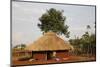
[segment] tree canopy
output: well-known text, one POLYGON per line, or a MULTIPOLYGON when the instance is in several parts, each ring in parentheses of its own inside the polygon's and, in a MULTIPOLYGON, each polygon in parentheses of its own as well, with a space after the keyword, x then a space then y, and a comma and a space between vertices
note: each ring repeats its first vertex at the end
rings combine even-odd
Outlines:
POLYGON ((54 9, 55 8, 50 8, 52 9, 47 10, 47 12, 43 14, 42 15, 39 19, 41 23, 38 24, 38 26, 41 30, 43 33, 50 31, 54 32, 61 35, 62 34, 63 34, 67 37, 69 37, 69 35, 68 26, 66 25, 65 24, 66 17, 64 16, 63 15, 63 9, 62 11, 54 9))

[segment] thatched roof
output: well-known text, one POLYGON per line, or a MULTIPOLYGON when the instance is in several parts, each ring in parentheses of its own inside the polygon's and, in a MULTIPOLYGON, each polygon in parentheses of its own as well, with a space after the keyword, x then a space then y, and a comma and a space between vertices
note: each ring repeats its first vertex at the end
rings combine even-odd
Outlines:
POLYGON ((68 43, 67 43, 62 39, 55 34, 57 33, 52 32, 48 32, 46 33, 36 41, 34 43, 30 44, 28 45, 30 46, 27 46, 26 50, 37 51, 46 51, 59 50, 68 50, 72 48, 72 46, 68 43))

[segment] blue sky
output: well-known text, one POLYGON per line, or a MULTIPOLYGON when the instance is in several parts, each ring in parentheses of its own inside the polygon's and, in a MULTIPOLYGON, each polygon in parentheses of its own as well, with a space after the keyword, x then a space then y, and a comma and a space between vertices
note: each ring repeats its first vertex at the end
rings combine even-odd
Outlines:
MULTIPOLYGON (((66 16, 67 19, 66 20, 65 25, 66 23, 69 27, 70 34, 70 38, 69 39, 71 38, 75 38, 75 36, 76 36, 80 37, 83 33, 84 34, 85 31, 87 31, 86 29, 86 25, 90 25, 91 27, 91 28, 90 32, 93 33, 94 33, 94 29, 95 17, 95 7, 93 6, 83 6, 71 5, 67 5, 53 4, 39 3, 23 2, 12 2, 12 43, 14 47, 15 45, 23 43, 28 44, 33 42, 39 38, 39 37, 43 35, 42 34, 41 30, 38 28, 37 24, 41 22, 38 20, 41 15, 47 11, 45 10, 51 9, 49 8, 54 8, 58 10, 64 10, 64 11, 63 15, 66 16)), ((69 38, 65 38, 63 35, 59 37, 63 38, 65 40, 69 40, 67 39, 69 38)))

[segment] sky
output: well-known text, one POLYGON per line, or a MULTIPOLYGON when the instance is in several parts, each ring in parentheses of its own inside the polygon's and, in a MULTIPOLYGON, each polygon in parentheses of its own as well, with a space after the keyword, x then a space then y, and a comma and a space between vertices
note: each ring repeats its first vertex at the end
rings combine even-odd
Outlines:
POLYGON ((61 36, 60 37, 65 40, 71 39, 76 37, 80 37, 87 31, 86 26, 89 25, 91 26, 91 28, 90 32, 93 33, 95 32, 94 26, 95 20, 95 6, 86 6, 72 5, 54 4, 39 3, 27 2, 19 2, 13 1, 12 4, 12 46, 18 45, 19 44, 23 44, 21 43, 28 45, 28 44, 33 42, 35 41, 42 36, 42 32, 41 31, 37 25, 39 23, 40 23, 39 19, 42 15, 44 13, 51 8, 55 8, 57 10, 64 10, 63 15, 67 17, 66 18, 65 25, 66 23, 69 27, 68 29, 70 32, 70 38, 65 38, 63 35, 61 36))

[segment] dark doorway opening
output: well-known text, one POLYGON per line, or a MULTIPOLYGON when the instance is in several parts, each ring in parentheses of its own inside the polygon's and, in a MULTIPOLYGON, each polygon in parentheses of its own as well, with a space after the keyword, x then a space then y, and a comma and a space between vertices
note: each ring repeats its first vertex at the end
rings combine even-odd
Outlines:
POLYGON ((47 60, 48 60, 53 58, 53 52, 52 51, 48 51, 47 54, 47 60))

